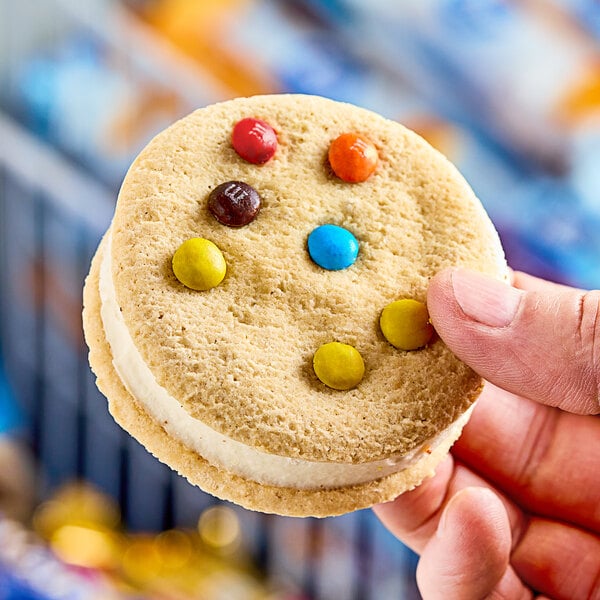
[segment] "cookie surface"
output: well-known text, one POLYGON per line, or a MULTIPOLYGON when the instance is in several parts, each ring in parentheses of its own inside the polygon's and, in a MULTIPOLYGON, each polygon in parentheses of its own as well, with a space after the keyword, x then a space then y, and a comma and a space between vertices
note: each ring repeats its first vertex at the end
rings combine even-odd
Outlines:
POLYGON ((403 297, 425 302, 428 280, 444 266, 461 265, 503 278, 506 268, 498 237, 478 200, 453 166, 414 133, 365 109, 316 97, 282 95, 240 99, 206 107, 186 117, 155 138, 134 162, 123 184, 112 225, 97 254, 86 284, 84 322, 92 367, 118 421, 162 460, 208 491, 255 509, 286 514, 336 514, 392 498, 428 476, 458 435, 466 413, 480 391, 482 380, 435 338, 424 348, 407 353, 392 346, 378 328, 383 307, 403 297), (120 343, 108 343, 102 309, 107 279, 112 283, 115 303, 132 342, 156 385, 177 403, 177 420, 124 382, 120 343), (222 283, 204 292, 187 288, 173 275, 172 256, 184 241, 197 237, 209 239, 222 251, 228 269, 222 283), (354 388, 342 391, 327 387, 316 377, 311 360, 319 346, 335 341, 356 347, 365 362, 364 377, 354 388), (374 173, 359 183, 344 182, 332 172, 327 155, 332 140, 349 131, 367 137, 377 149, 378 161, 374 173), (207 208, 212 190, 231 180, 251 185, 261 196, 261 209, 251 222, 235 229, 219 222, 207 208), (359 242, 358 257, 347 269, 327 270, 312 261, 307 250, 308 234, 325 223, 349 230, 359 242), (289 465, 326 465, 325 469, 393 462, 420 452, 409 468, 368 481, 361 474, 350 485, 326 485, 309 474, 292 486, 289 465), (243 160, 231 145, 231 133, 236 123, 248 116, 265 121, 277 132, 276 153, 262 165, 243 160), (200 456, 196 438, 215 433, 249 459, 219 464, 220 451, 210 441, 209 460, 200 456), (246 472, 264 459, 258 475, 246 472))

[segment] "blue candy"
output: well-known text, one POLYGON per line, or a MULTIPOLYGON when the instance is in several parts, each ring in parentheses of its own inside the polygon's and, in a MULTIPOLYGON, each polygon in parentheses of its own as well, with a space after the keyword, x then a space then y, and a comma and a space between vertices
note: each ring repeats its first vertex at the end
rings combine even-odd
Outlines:
POLYGON ((316 264, 325 269, 330 270, 342 270, 352 265, 355 261, 357 257, 359 249, 359 243, 355 236, 348 230, 332 224, 325 224, 314 229, 310 234, 308 238, 308 251, 311 258, 316 264))

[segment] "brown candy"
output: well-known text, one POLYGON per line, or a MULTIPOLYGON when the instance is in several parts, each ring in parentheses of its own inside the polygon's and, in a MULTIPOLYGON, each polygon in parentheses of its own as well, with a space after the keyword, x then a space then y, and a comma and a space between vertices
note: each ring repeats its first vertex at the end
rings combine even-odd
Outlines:
POLYGON ((250 223, 257 215, 260 209, 261 203, 261 198, 257 191, 251 186, 244 182, 238 181, 230 181, 221 184, 214 189, 210 194, 208 200, 208 208, 215 218, 221 223, 227 226, 234 227, 241 227, 250 223))

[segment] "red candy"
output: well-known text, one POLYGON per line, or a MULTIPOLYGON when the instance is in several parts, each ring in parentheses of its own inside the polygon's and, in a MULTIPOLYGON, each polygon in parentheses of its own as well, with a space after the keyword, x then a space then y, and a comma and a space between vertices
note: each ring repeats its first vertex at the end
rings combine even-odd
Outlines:
POLYGON ((262 120, 254 118, 245 118, 236 123, 233 129, 232 136, 232 143, 233 147, 240 157, 249 162, 255 164, 263 164, 270 160, 276 151, 278 143, 276 132, 269 124, 262 120))

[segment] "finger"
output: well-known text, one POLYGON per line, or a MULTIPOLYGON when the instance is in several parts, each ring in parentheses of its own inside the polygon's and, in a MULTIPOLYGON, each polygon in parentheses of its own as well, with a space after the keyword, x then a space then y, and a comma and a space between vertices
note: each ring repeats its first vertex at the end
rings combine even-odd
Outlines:
POLYGON ((374 506, 373 510, 377 516, 388 529, 405 544, 419 554, 437 527, 439 512, 443 505, 454 470, 454 461, 450 456, 439 465, 434 476, 426 480, 416 488, 399 496, 394 501, 374 506))
POLYGON ((453 455, 531 512, 570 521, 583 527, 600 532, 600 512, 597 507, 600 496, 600 454, 595 450, 600 442, 600 419, 569 414, 507 393, 487 383, 469 422, 452 450, 453 455))
POLYGON ((484 478, 474 472, 467 466, 455 460, 455 466, 453 475, 449 483, 446 502, 459 492, 467 488, 485 488, 495 495, 502 503, 508 519, 510 527, 512 539, 517 540, 523 535, 527 522, 527 518, 520 507, 509 497, 484 478))
POLYGON ((600 598, 600 539, 594 535, 571 526, 547 520, 534 518, 530 522, 528 529, 513 553, 512 558, 513 567, 520 578, 533 588, 553 598, 575 600, 600 598))
POLYGON ((542 279, 520 271, 511 271, 512 276, 511 280, 514 287, 526 291, 534 291, 546 293, 553 293, 559 290, 568 291, 574 289, 566 285, 552 282, 542 279))
POLYGON ((430 283, 427 300, 432 323, 440 336, 453 352, 486 379, 507 390, 527 397, 533 400, 572 412, 584 414, 600 414, 598 378, 600 374, 600 291, 584 292, 559 286, 547 292, 520 290, 489 277, 464 269, 448 269, 435 276, 430 283))
MULTIPOLYGON (((515 572, 511 565, 509 566, 498 584, 486 598, 486 600, 531 600, 533 597, 533 593, 522 581, 515 572)), ((550 600, 545 599, 540 596, 536 596, 536 600, 550 600)))
POLYGON ((437 529, 441 513, 448 500, 464 489, 472 487, 487 488, 502 500, 507 514, 514 539, 519 539, 525 526, 525 517, 518 506, 484 479, 461 464, 456 464, 450 457, 439 467, 435 476, 422 484, 414 490, 400 496, 392 502, 375 506, 374 511, 386 527, 406 545, 418 553, 422 553, 426 545, 437 529))
POLYGON ((466 488, 453 497, 444 510, 436 533, 425 547, 417 568, 417 583, 425 600, 441 599, 448 600, 468 598, 483 598, 490 594, 502 579, 508 567, 511 542, 511 534, 507 516, 501 501, 489 490, 482 488, 466 488))

